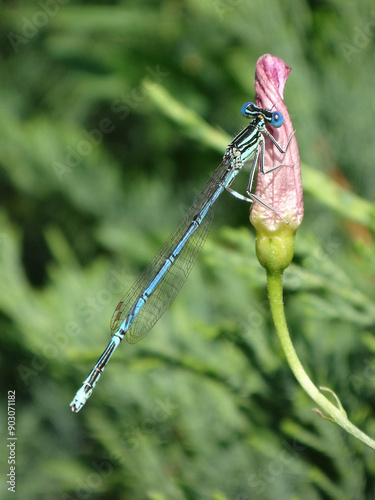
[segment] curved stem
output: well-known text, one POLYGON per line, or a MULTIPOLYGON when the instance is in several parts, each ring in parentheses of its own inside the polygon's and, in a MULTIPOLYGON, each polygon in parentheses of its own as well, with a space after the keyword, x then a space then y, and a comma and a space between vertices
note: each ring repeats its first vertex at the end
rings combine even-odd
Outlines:
POLYGON ((363 442, 371 448, 375 450, 375 441, 361 431, 349 421, 344 410, 337 407, 326 398, 313 383, 305 371, 296 353, 290 337, 286 321, 283 302, 282 281, 282 272, 273 272, 267 271, 267 279, 269 296, 272 314, 277 333, 289 365, 293 372, 297 380, 305 391, 332 419, 336 423, 348 432, 363 442))

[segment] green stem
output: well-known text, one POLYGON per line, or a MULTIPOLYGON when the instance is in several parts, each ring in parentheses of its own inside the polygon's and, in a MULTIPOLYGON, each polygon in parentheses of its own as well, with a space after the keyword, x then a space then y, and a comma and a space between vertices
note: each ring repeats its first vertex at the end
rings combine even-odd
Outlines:
POLYGON ((282 281, 282 272, 272 272, 267 270, 267 277, 269 297, 273 319, 280 341, 288 362, 297 380, 305 391, 334 421, 348 432, 363 442, 371 448, 375 450, 375 441, 361 431, 349 421, 344 410, 337 407, 330 402, 319 390, 313 383, 305 371, 296 353, 290 337, 286 321, 283 302, 282 281))

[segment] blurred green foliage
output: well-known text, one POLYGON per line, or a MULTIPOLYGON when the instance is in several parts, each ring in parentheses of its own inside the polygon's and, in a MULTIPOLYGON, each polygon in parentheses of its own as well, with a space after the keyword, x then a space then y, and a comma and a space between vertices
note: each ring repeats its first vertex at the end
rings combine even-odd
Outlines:
MULTIPOLYGON (((311 411, 312 404, 291 375, 274 332, 267 303, 265 274, 254 254, 254 234, 248 223, 248 207, 224 193, 218 204, 216 221, 194 270, 178 299, 143 342, 120 347, 86 407, 77 415, 70 412, 69 403, 108 340, 108 322, 118 300, 152 258, 221 158, 227 141, 246 125, 239 112, 243 102, 254 99, 253 78, 257 58, 266 53, 277 55, 293 68, 284 96, 296 129, 304 168, 306 215, 298 234, 295 261, 285 275, 285 299, 288 322, 300 358, 315 383, 330 387, 338 394, 353 423, 375 437, 374 242, 374 115, 375 10, 371 1, 328 0, 293 2, 229 0, 80 1, 45 0, 35 3, 17 0, 0 5, 1 60, 0 105, 0 260, 2 479, 8 471, 6 440, 7 391, 16 390, 16 497, 31 500, 105 499, 358 500, 374 498, 375 458, 373 452, 311 411)), ((3 485, 2 498, 13 498, 3 485)))

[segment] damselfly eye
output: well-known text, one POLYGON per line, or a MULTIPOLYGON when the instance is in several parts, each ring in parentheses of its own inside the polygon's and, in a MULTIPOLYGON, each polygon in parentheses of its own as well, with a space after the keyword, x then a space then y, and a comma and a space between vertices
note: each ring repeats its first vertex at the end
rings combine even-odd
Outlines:
POLYGON ((253 117, 254 105, 252 102, 247 102, 243 104, 241 108, 241 112, 243 116, 249 118, 249 117, 253 117))
POLYGON ((276 111, 272 113, 271 126, 278 128, 283 125, 284 120, 283 116, 280 112, 276 111))

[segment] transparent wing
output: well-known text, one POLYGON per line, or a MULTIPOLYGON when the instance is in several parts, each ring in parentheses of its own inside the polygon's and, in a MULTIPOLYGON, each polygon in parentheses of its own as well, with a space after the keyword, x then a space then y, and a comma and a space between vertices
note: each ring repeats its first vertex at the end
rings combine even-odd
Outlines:
MULTIPOLYGON (((165 243, 150 265, 146 268, 138 279, 119 303, 115 310, 111 320, 111 332, 115 333, 129 313, 137 300, 148 286, 181 239, 195 217, 203 214, 207 206, 207 201, 211 201, 208 211, 171 266, 160 279, 156 287, 133 321, 125 337, 129 343, 135 343, 146 335, 170 305, 180 290, 189 274, 206 239, 214 214, 214 206, 218 192, 222 187, 219 183, 223 181, 227 170, 230 165, 230 160, 226 155, 222 162, 210 178, 180 223, 165 243)), ((227 184, 231 183, 232 179, 227 184)))

